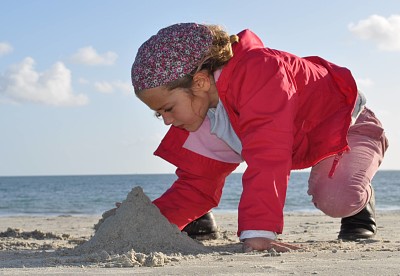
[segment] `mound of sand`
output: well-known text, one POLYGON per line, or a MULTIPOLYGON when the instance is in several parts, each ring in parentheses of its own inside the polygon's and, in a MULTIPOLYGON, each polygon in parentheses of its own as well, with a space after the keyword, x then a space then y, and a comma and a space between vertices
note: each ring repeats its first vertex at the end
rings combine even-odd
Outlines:
POLYGON ((172 224, 162 215, 158 209, 143 192, 142 187, 135 187, 128 195, 121 205, 116 211, 115 215, 108 217, 99 227, 95 234, 90 240, 74 249, 74 253, 83 254, 87 254, 105 251, 110 254, 122 254, 133 251, 148 254, 159 252, 170 254, 176 253, 193 255, 197 254, 210 252, 210 250, 201 244, 182 233, 176 226, 172 224))

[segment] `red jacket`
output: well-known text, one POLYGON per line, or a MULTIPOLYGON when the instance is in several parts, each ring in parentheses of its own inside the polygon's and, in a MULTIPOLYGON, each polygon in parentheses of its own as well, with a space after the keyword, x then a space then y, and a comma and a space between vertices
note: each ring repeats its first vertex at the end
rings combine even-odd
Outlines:
MULTIPOLYGON (((248 29, 239 34, 240 42, 233 44, 234 56, 224 67, 216 85, 219 96, 228 114, 232 126, 242 143, 242 156, 248 166, 243 176, 243 191, 239 206, 239 233, 244 230, 267 230, 281 233, 283 228, 283 210, 290 170, 309 167, 326 157, 348 149, 346 135, 351 122, 351 115, 357 96, 357 87, 349 70, 331 63, 318 57, 301 58, 285 52, 266 48, 258 37, 248 29)), ((191 151, 185 153, 182 147, 189 133, 172 127, 155 154, 176 165, 179 178, 167 192, 154 202, 168 219, 182 228, 188 223, 218 204, 224 179, 237 165, 211 159, 191 151)))

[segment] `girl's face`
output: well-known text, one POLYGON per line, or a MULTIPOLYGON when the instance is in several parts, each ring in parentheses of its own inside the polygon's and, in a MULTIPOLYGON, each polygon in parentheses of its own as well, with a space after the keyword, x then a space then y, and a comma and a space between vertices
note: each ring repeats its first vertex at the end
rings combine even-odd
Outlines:
POLYGON ((201 126, 209 108, 217 106, 218 100, 217 90, 214 85, 199 83, 198 84, 194 78, 194 84, 191 89, 179 88, 169 90, 163 86, 158 87, 145 90, 138 94, 138 98, 153 110, 155 111, 157 115, 162 117, 166 125, 172 125, 192 132, 197 130, 201 126))

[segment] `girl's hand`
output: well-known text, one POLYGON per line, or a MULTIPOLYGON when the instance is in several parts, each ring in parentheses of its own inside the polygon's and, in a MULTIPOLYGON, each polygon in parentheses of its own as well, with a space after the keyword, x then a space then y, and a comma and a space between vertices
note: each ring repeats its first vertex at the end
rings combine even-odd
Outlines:
POLYGON ((265 238, 258 237, 254 238, 249 238, 244 240, 243 245, 243 251, 246 252, 250 252, 254 250, 259 251, 261 251, 275 249, 276 252, 287 252, 293 250, 297 250, 301 248, 301 247, 293 245, 287 243, 279 242, 271 239, 265 238))

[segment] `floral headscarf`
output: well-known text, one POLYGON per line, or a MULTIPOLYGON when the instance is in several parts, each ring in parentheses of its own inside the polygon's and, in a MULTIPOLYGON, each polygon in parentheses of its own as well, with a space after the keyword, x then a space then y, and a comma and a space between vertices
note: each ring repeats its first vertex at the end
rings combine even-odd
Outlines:
POLYGON ((139 49, 132 67, 131 75, 132 79, 132 83, 136 92, 142 90, 161 86, 183 77, 196 69, 202 59, 209 49, 212 44, 212 35, 210 31, 206 26, 193 23, 180 23, 162 29, 145 42, 139 49))

